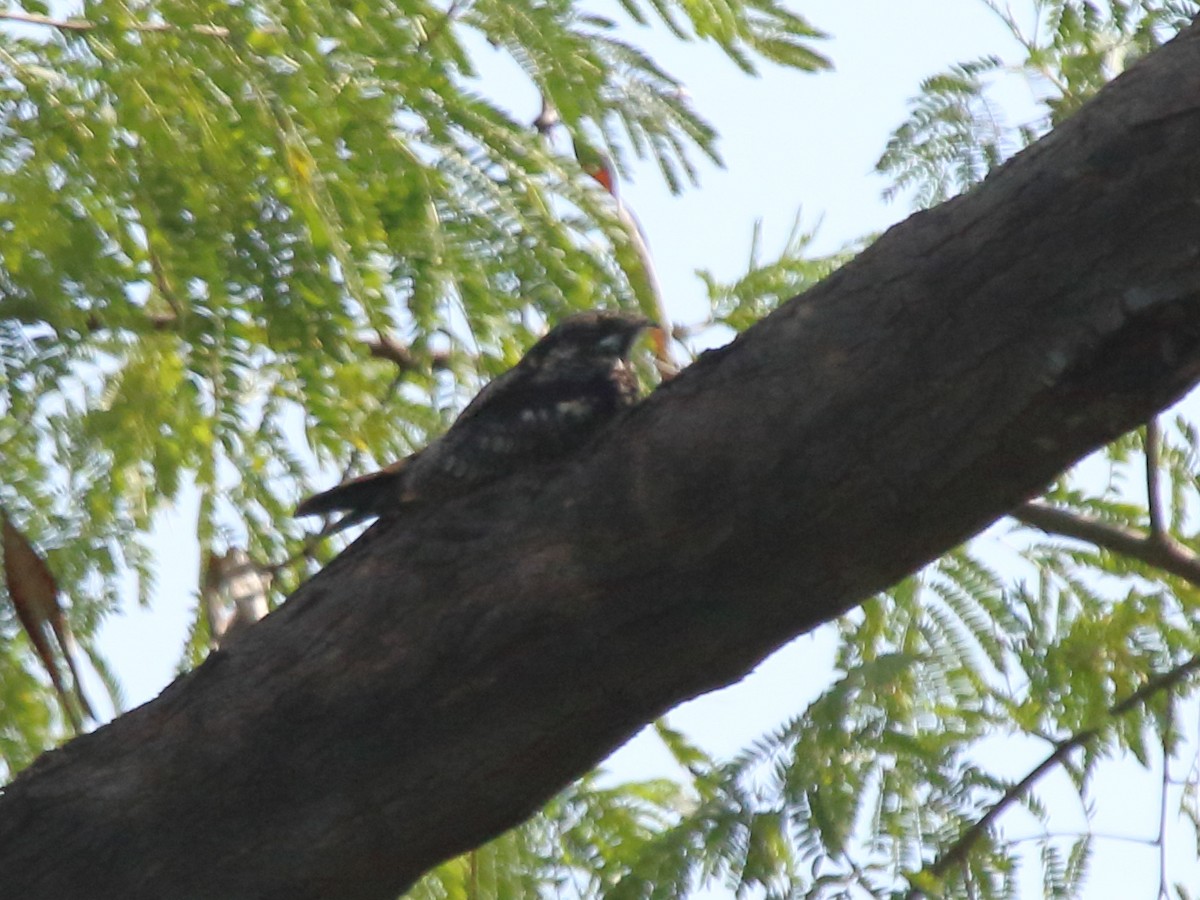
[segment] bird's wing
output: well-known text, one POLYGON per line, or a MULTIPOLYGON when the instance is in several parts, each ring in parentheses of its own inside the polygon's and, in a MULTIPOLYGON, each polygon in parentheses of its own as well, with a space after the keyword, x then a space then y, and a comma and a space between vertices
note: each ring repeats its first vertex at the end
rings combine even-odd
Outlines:
POLYGON ((517 365, 498 376, 483 387, 468 404, 459 415, 453 424, 456 425, 461 422, 470 420, 491 403, 494 399, 507 393, 515 386, 519 386, 522 382, 527 380, 527 373, 523 371, 524 367, 519 362, 517 365))
POLYGON ((617 399, 607 376, 586 374, 576 378, 540 378, 525 372, 526 378, 498 379, 486 397, 458 419, 444 436, 426 448, 420 465, 413 468, 411 488, 419 495, 459 493, 465 488, 501 476, 526 463, 555 457, 576 447, 616 411, 617 399))

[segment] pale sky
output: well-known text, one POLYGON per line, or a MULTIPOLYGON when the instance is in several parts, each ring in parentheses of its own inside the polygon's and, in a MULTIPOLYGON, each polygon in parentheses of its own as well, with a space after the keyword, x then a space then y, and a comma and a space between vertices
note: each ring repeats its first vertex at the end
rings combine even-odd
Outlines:
MULTIPOLYGON (((719 129, 726 170, 703 166, 701 188, 672 198, 651 163, 644 163, 621 192, 641 221, 655 257, 670 314, 681 323, 704 317, 704 294, 693 270, 708 267, 719 277, 733 278, 745 270, 754 221, 764 220, 766 256, 781 245, 801 208, 807 226, 822 222, 817 249, 823 252, 906 218, 907 206, 882 202, 883 181, 872 172, 890 130, 901 121, 920 80, 954 62, 995 52, 1016 59, 1011 36, 979 0, 806 0, 793 6, 833 37, 819 48, 835 62, 835 72, 812 75, 765 68, 761 79, 749 80, 712 48, 680 44, 659 33, 644 40, 658 63, 685 81, 697 109, 719 129)), ((131 609, 105 626, 100 648, 114 664, 132 706, 154 697, 173 677, 196 597, 198 552, 193 540, 196 508, 194 496, 159 520, 153 543, 161 556, 156 599, 149 610, 131 609)), ((740 684, 685 705, 671 714, 669 721, 716 755, 725 757, 798 712, 830 682, 832 643, 827 631, 796 640, 740 684)), ((1095 829, 1141 839, 1157 834, 1159 774, 1124 764, 1115 775, 1100 776, 1095 829)), ((1126 841, 1097 841, 1086 898, 1153 898, 1157 886, 1158 850, 1126 841)), ((643 734, 608 762, 614 776, 634 779, 672 773, 669 759, 652 735, 643 734)), ((488 84, 511 85, 514 110, 530 120, 537 111, 536 96, 498 60, 481 59, 488 84)), ((1180 825, 1171 846, 1171 874, 1200 892, 1200 870, 1187 828, 1180 825)), ((1018 778, 1046 749, 1000 740, 986 750, 1018 778)), ((1043 796, 1063 806, 1062 829, 1080 829, 1084 817, 1068 793, 1043 791, 1043 796)), ((1029 817, 1014 816, 1002 824, 1009 837, 1038 833, 1029 817)), ((1016 120, 1033 111, 1028 89, 1009 93, 1016 120)), ((1040 867, 1031 858, 1023 896, 1040 896, 1040 867)))

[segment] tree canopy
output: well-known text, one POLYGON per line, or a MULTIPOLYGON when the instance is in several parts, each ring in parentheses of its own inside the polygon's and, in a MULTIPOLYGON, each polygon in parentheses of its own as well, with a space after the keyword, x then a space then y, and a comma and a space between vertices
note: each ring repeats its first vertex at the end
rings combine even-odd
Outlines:
MULTIPOLYGON (((593 305, 656 308, 627 227, 577 166, 486 94, 469 54, 485 40, 506 50, 571 131, 607 150, 621 167, 631 154, 651 157, 676 188, 693 178, 693 156, 717 158, 713 130, 690 107, 681 86, 605 19, 565 3, 344 4, 337 3, 197 4, 87 3, 78 19, 54 19, 36 2, 4 19, 40 27, 3 34, 2 300, 3 440, 10 468, 0 497, 27 534, 46 547, 83 641, 128 591, 130 570, 145 601, 154 570, 142 539, 155 513, 192 488, 203 498, 196 535, 206 557, 239 545, 273 572, 277 600, 293 587, 333 550, 304 544, 305 529, 288 515, 316 472, 359 470, 403 456, 436 435, 479 384, 515 362, 542 322, 593 305)), ((686 4, 626 4, 626 16, 659 19, 679 35, 716 42, 743 70, 767 60, 807 68, 824 66, 806 21, 771 2, 697 12, 686 4)), ((32 711, 14 718, 9 761, 18 768, 51 739, 51 720, 32 711)), ((2 679, 14 698, 40 694, 33 663, 13 648, 2 679)), ((200 612, 188 658, 201 659, 207 636, 200 612)))
MULTIPOLYGON (((878 162, 895 192, 928 207, 966 189, 1051 128, 1064 127, 968 197, 916 219, 839 271, 852 252, 811 259, 804 235, 730 285, 707 278, 713 323, 741 330, 835 270, 839 272, 729 352, 705 359, 630 419, 631 451, 614 439, 519 502, 511 485, 423 523, 437 538, 384 530, 336 564, 343 579, 383 544, 416 567, 444 565, 454 543, 482 546, 478 585, 503 547, 469 523, 503 502, 527 567, 513 594, 607 597, 620 587, 574 571, 527 515, 573 489, 590 498, 621 471, 653 473, 662 486, 627 490, 647 510, 668 509, 717 561, 730 543, 763 564, 763 577, 726 583, 687 554, 654 545, 654 522, 631 526, 640 548, 611 537, 616 503, 550 520, 597 535, 594 564, 611 563, 666 611, 699 572, 766 610, 762 633, 729 625, 718 602, 683 629, 697 643, 663 651, 662 664, 728 631, 732 654, 643 697, 633 639, 607 665, 602 714, 578 723, 580 749, 527 795, 419 857, 467 847, 525 811, 664 704, 727 681, 789 635, 881 591, 841 619, 835 681, 815 703, 733 760, 715 760, 662 723, 658 730, 690 779, 613 787, 585 775, 517 830, 429 874, 413 896, 526 895, 549 890, 620 896, 678 896, 713 878, 770 894, 1011 896, 1020 849, 995 823, 1015 803, 1050 821, 1030 787, 1047 767, 1066 766, 1083 797, 1106 756, 1169 757, 1184 747, 1178 714, 1197 663, 1195 476, 1200 431, 1181 413, 1127 433, 1195 380, 1195 286, 1185 264, 1193 233, 1180 209, 1194 165, 1181 159, 1197 118, 1186 97, 1136 112, 1137 77, 1086 108, 1101 86, 1185 25, 1195 4, 1038 2, 1034 32, 996 3, 1027 56, 966 61, 927 81, 878 162), (781 491, 814 524, 801 528, 781 506, 738 507, 789 464, 753 474, 775 437, 828 438, 804 459, 850 481, 831 493, 781 491), (721 406, 722 384, 759 384, 763 375, 833 379, 846 393, 785 423, 764 392, 757 425, 721 406), (980 762, 974 748, 998 733, 1045 743, 1047 763, 1016 783, 980 762), (1002 572, 970 543, 896 580, 1009 509, 1024 526, 1012 540, 1022 562, 1002 572), (991 99, 996 79, 1035 78, 1045 116, 1009 127, 991 99), (744 429, 747 464, 715 438, 681 460, 671 444, 723 414, 744 429), (882 358, 856 383, 833 351, 851 319, 882 358), (738 536, 698 524, 711 507, 682 493, 724 484, 738 536), (801 535, 827 552, 812 581, 770 556, 801 535), (1021 503, 1082 451, 1113 437, 1088 474, 1064 473, 1036 501, 1021 503), (887 382, 910 388, 886 414, 855 391, 887 382), (938 329, 915 312, 953 290, 961 305, 938 329), (880 338, 906 302, 927 329, 880 338), (954 399, 979 368, 977 414, 954 399), (777 599, 801 584, 813 608, 798 612, 777 599), (922 470, 918 451, 930 439, 946 457, 922 470), (1004 291, 1041 300, 1002 315, 1004 291), (846 443, 873 434, 868 465, 846 443), (812 319, 818 344, 794 333, 797 319, 812 319), (653 449, 688 474, 663 477, 653 449), (944 380, 906 382, 924 366, 944 380), (646 568, 649 548, 670 568, 646 568)), ((412 452, 438 432, 479 382, 514 362, 542 322, 591 305, 659 308, 634 228, 584 170, 486 93, 470 57, 483 40, 510 53, 580 145, 605 149, 621 171, 631 156, 650 156, 674 188, 691 180, 695 155, 718 159, 714 134, 676 82, 610 21, 570 4, 187 3, 86 3, 79 19, 58 19, 34 3, 4 16, 37 27, 0 35, 0 229, 0 435, 7 465, 0 501, 22 534, 42 548, 84 649, 136 574, 144 596, 155 567, 139 540, 156 511, 190 489, 203 497, 196 538, 210 560, 243 548, 279 601, 334 553, 287 518, 317 464, 350 472, 412 452)), ((114 748, 171 746, 170 714, 205 707, 203 686, 307 671, 271 641, 302 616, 325 619, 335 581, 329 572, 148 710, 48 758, 7 794, 31 825, 47 774, 102 770, 114 748)), ((713 5, 624 2, 624 17, 718 44, 737 66, 823 67, 815 27, 771 0, 713 5)), ((15 774, 69 723, 7 607, 0 656, 0 755, 15 774)), ((1046 832, 1040 842, 1047 893, 1071 896, 1085 880, 1093 836, 1057 839, 1046 832)), ((337 689, 282 700, 283 713, 259 710, 269 729, 348 705, 347 722, 361 711, 337 689)), ((492 621, 474 605, 401 614, 415 632, 472 645, 455 614, 492 621)), ((319 845, 385 855, 388 837, 314 814, 337 835, 319 845)), ((1200 77, 1193 32, 1157 70, 1156 85, 1200 77)), ((520 719, 492 721, 496 767, 516 748, 539 752, 520 719)), ((201 605, 185 658, 198 663, 213 636, 201 605)), ((560 635, 533 648, 552 669, 572 642, 560 635)), ((385 722, 361 755, 382 754, 401 727, 385 722)), ((361 896, 387 886, 390 870, 362 876, 361 896)), ((483 639, 484 658, 506 672, 514 663, 483 639)), ((513 599, 514 636, 533 627, 513 599)), ((370 633, 362 611, 341 635, 370 633)), ((1191 779, 1182 811, 1196 822, 1191 779)))

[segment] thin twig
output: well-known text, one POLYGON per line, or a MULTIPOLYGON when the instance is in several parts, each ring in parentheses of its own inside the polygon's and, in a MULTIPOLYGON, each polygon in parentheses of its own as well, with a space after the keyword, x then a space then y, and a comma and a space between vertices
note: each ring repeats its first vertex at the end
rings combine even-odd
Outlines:
MULTIPOLYGON (((339 480, 339 484, 348 480, 361 461, 365 449, 360 445, 356 445, 352 451, 339 480)), ((382 406, 390 402, 403 380, 404 373, 408 370, 402 368, 395 374, 384 392, 380 402, 382 406)), ((323 537, 331 532, 337 521, 332 517, 327 517, 324 526, 318 536, 323 537)))
POLYGON ((1164 540, 1168 534, 1166 526, 1159 485, 1161 449, 1161 434, 1156 417, 1149 419, 1146 425, 1145 447, 1146 465, 1146 481, 1148 500, 1148 508, 1151 536, 1157 540, 1164 540))
MULTIPOLYGON (((380 331, 375 340, 368 341, 366 345, 371 356, 388 360, 394 363, 398 370, 383 393, 380 403, 385 404, 391 401, 407 373, 422 369, 425 365, 408 347, 380 331)), ((264 571, 276 575, 303 559, 309 559, 321 541, 338 530, 340 518, 335 515, 329 515, 324 518, 321 529, 308 535, 297 551, 279 562, 263 566, 264 571)), ((364 450, 356 446, 352 451, 343 469, 338 483, 348 480, 361 461, 364 450)), ((451 353, 447 352, 435 352, 428 357, 428 364, 434 371, 450 368, 451 353)))
MULTIPOLYGON (((380 333, 377 339, 368 341, 367 346, 370 356, 391 361, 403 372, 418 370, 423 368, 422 361, 412 353, 411 349, 390 336, 380 333)), ((449 369, 451 356, 449 352, 435 352, 429 355, 429 367, 436 371, 449 369)))
POLYGON ((310 534, 305 539, 299 550, 283 560, 277 563, 262 565, 262 570, 273 577, 303 559, 309 558, 326 535, 326 530, 332 527, 333 522, 329 522, 321 531, 310 534))
POLYGON ((677 323, 673 323, 671 329, 671 338, 682 343, 716 326, 717 322, 711 316, 698 322, 686 324, 677 323))
POLYGON ((183 315, 183 306, 176 296, 168 278, 160 257, 148 242, 147 249, 148 257, 156 285, 165 302, 170 306, 175 316, 179 317, 183 315))
POLYGON ((423 50, 432 44, 458 15, 466 4, 466 0, 452 0, 444 14, 438 20, 418 44, 418 50, 423 50))
MULTIPOLYGON (((611 196, 619 223, 637 260, 645 287, 654 307, 653 317, 658 328, 652 333, 655 364, 663 383, 679 375, 680 367, 671 355, 670 340, 677 335, 666 311, 663 292, 645 234, 636 215, 620 195, 616 185, 615 163, 599 150, 606 159, 604 168, 609 170, 610 179, 599 177, 593 172, 588 172, 611 196)), ((532 125, 548 141, 554 128, 562 123, 557 110, 543 91, 541 95, 542 108, 532 125)), ((576 144, 577 159, 580 152, 576 144)))
MULTIPOLYGON (((178 316, 173 313, 160 313, 144 312, 144 318, 151 331, 161 332, 173 330, 178 322, 178 316)), ((91 314, 85 322, 88 332, 96 332, 109 328, 97 315, 91 314)))
POLYGON ((1111 524, 1090 516, 1030 501, 1010 513, 1015 519, 1049 533, 1058 534, 1095 544, 1107 550, 1136 559, 1149 565, 1156 567, 1200 587, 1200 556, 1165 533, 1157 538, 1152 534, 1125 526, 1111 524))
MULTIPOLYGON (((49 16, 19 11, 7 10, 0 12, 0 19, 31 25, 43 26, 70 33, 84 33, 92 31, 97 27, 95 23, 80 18, 58 19, 49 16)), ((224 38, 229 38, 230 32, 228 28, 210 25, 194 25, 183 28, 167 23, 133 23, 128 26, 134 31, 145 33, 159 33, 188 32, 200 35, 224 38)))
POLYGON ((1163 767, 1160 794, 1159 826, 1157 840, 1159 860, 1159 885, 1157 897, 1161 900, 1170 900, 1167 884, 1167 858, 1166 851, 1168 794, 1170 783, 1170 767, 1171 757, 1168 742, 1168 737, 1173 721, 1173 708, 1168 706, 1168 723, 1162 734, 1163 767))
POLYGON ((0 20, 6 20, 26 24, 50 27, 62 31, 80 32, 92 30, 95 26, 91 23, 84 20, 76 19, 65 20, 55 19, 49 16, 19 11, 6 10, 0 13, 0 20))
MULTIPOLYGON (((982 818, 964 832, 954 844, 923 872, 938 880, 953 867, 964 864, 971 848, 985 833, 996 819, 1015 802, 1023 797, 1046 772, 1062 763, 1073 751, 1090 742, 1100 735, 1103 726, 1097 726, 1076 733, 1056 746, 1053 752, 1018 782, 1010 787, 982 818)), ((1159 692, 1170 689, 1200 669, 1200 654, 1191 657, 1183 664, 1149 680, 1139 689, 1109 708, 1107 718, 1111 720, 1121 717, 1135 708, 1144 704, 1159 692)), ((905 896, 907 900, 914 900, 926 896, 920 888, 912 886, 905 896)))
POLYGON ((669 340, 673 335, 673 328, 665 308, 662 289, 644 233, 636 216, 624 201, 613 193, 618 219, 626 233, 640 265, 646 286, 654 304, 654 318, 658 326, 657 337, 654 341, 654 355, 656 367, 663 381, 668 381, 677 375, 680 368, 671 355, 669 340))
POLYGON ((1100 840, 1130 844, 1148 847, 1156 846, 1156 840, 1151 837, 1138 837, 1134 835, 1125 835, 1112 832, 1096 831, 1089 828, 1085 831, 1073 830, 1056 831, 1046 830, 1038 833, 1011 838, 1005 840, 1005 846, 1011 846, 1062 838, 1077 839, 1084 837, 1094 840, 1100 840))

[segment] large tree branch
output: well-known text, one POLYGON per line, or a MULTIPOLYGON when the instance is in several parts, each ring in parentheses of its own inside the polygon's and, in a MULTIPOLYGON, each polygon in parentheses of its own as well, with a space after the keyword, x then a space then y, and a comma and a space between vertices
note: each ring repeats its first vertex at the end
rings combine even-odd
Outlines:
POLYGON ((469 497, 379 524, 291 599, 153 702, 39 760, 0 797, 0 864, 6 890, 24 898, 389 898, 435 863, 511 826, 658 714, 684 699, 737 680, 788 638, 829 619, 959 542, 1039 490, 1064 466, 1178 398, 1200 375, 1200 35, 1195 27, 1136 66, 1056 132, 1005 166, 978 189, 893 229, 851 264, 661 389, 586 452, 564 465, 506 481, 469 497))

